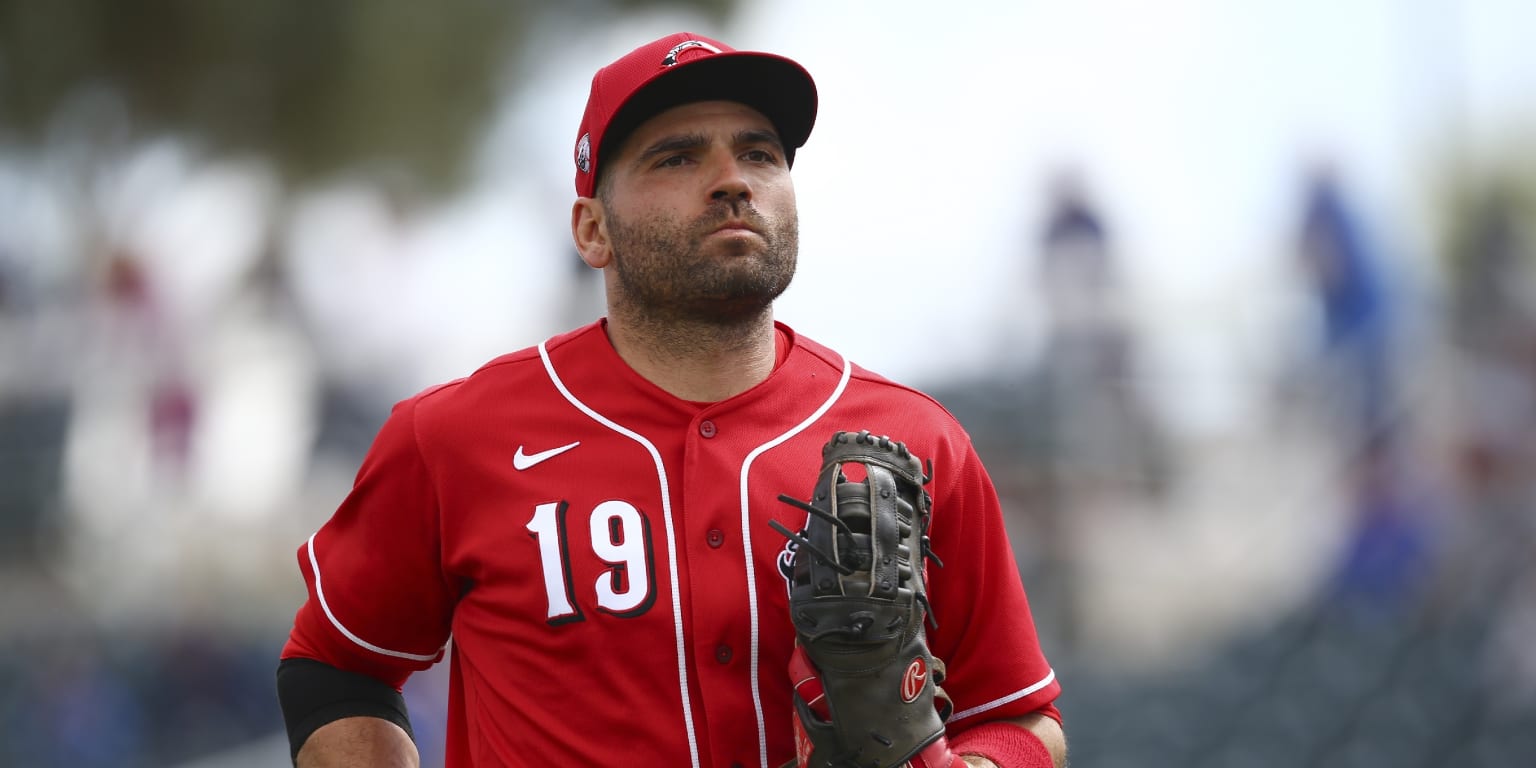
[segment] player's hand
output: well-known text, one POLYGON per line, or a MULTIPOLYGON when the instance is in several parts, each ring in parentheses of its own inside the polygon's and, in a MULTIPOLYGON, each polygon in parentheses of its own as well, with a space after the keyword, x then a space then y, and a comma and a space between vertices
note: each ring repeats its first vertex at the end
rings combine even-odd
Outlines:
POLYGON ((945 742, 945 721, 952 707, 942 688, 945 666, 927 647, 924 621, 930 617, 924 568, 932 556, 928 535, 931 501, 923 486, 930 481, 921 461, 901 442, 868 433, 836 432, 822 450, 822 465, 808 502, 781 494, 780 498, 810 514, 802 531, 793 533, 775 521, 769 523, 794 542, 789 607, 797 642, 790 664, 797 759, 808 768, 900 768, 962 768, 945 742))
MULTIPOLYGON (((800 646, 796 645, 789 667, 796 694, 805 702, 816 718, 825 721, 830 720, 830 714, 820 677, 800 646)), ((941 733, 937 739, 921 750, 905 764, 906 768, 960 768, 967 765, 997 768, 991 761, 979 757, 969 758, 964 762, 950 750, 946 737, 941 733)), ((806 766, 815 762, 809 741, 805 735, 799 716, 794 719, 797 747, 797 761, 791 765, 806 766)))

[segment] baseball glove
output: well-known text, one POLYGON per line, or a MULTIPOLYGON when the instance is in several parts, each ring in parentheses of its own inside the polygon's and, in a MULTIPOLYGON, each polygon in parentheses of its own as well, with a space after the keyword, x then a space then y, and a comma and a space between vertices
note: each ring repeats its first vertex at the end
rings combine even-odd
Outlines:
POLYGON ((931 744, 940 749, 950 703, 940 687, 945 667, 928 650, 923 622, 932 620, 925 587, 925 563, 932 555, 927 534, 931 500, 924 488, 930 476, 902 442, 864 432, 837 432, 823 448, 823 464, 809 503, 783 494, 778 498, 810 513, 805 529, 797 534, 774 521, 769 524, 793 541, 789 606, 798 641, 790 670, 795 689, 797 763, 805 768, 894 768, 914 759, 931 744), (850 482, 846 469, 859 465, 851 474, 862 479, 850 482))

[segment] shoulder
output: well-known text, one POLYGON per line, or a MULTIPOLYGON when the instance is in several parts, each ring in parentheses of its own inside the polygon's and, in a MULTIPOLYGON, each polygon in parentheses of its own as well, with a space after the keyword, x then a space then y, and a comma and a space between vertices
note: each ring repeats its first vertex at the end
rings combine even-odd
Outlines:
POLYGON ((794 333, 793 338, 796 347, 808 353, 811 358, 830 369, 842 369, 846 365, 849 370, 849 387, 861 389, 865 395, 889 398, 907 406, 928 410, 953 421, 953 415, 938 401, 927 393, 915 387, 892 379, 849 360, 841 353, 807 336, 794 333))
POLYGON ((968 445, 969 439, 960 423, 948 408, 928 393, 911 385, 899 382, 851 361, 837 351, 806 336, 794 335, 795 346, 807 353, 814 363, 841 372, 846 366, 848 379, 843 399, 845 405, 861 410, 872 410, 901 413, 901 424, 943 434, 968 445))

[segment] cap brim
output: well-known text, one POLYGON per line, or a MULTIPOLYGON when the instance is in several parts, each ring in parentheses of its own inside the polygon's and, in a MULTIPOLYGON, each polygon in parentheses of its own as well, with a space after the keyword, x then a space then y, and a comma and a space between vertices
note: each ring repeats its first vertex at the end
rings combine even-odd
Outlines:
POLYGON ((647 119, 677 105, 694 102, 721 100, 743 103, 759 111, 773 123, 785 148, 788 162, 793 162, 794 150, 804 145, 814 124, 817 107, 816 89, 810 76, 800 65, 789 59, 771 54, 746 51, 730 51, 679 64, 662 72, 630 96, 618 110, 605 131, 598 152, 600 163, 617 151, 631 132, 647 119))

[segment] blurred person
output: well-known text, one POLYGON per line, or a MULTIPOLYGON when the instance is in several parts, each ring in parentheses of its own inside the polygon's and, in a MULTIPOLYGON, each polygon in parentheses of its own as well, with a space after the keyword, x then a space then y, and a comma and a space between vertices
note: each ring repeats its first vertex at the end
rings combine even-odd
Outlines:
POLYGON ((1456 345, 1462 421, 1459 453, 1462 478, 1474 498, 1527 493, 1536 461, 1536 346, 1536 237, 1523 214, 1516 196, 1508 190, 1495 190, 1484 195, 1463 224, 1466 231, 1452 261, 1452 337, 1456 345))
MULTIPOLYGON (((1039 646, 991 481, 959 423, 928 397, 879 377, 773 319, 773 303, 792 279, 798 252, 798 218, 789 167, 815 121, 816 87, 801 66, 777 55, 737 51, 705 37, 680 33, 645 44, 597 72, 578 136, 572 234, 583 263, 603 274, 608 317, 491 362, 470 376, 425 391, 397 405, 366 456, 352 493, 297 554, 309 591, 282 654, 277 683, 296 764, 306 767, 416 765, 401 687, 408 677, 450 656, 447 765, 781 765, 797 753, 790 665, 798 656, 781 561, 792 551, 768 523, 794 528, 806 520, 776 498, 816 477, 828 435, 850 428, 894 435, 931 462, 932 547, 945 566, 932 579, 931 648, 948 665, 945 686, 955 708, 945 730, 919 757, 927 765, 1035 768, 1064 765, 1066 745, 1054 701, 1061 689, 1039 646)), ((894 305, 852 298, 849 307, 878 332, 900 333, 904 321, 894 305)))
POLYGON ((105 286, 108 302, 114 311, 132 319, 121 327, 138 331, 142 337, 125 340, 141 347, 138 352, 147 352, 153 368, 146 410, 152 455, 173 481, 179 483, 185 473, 190 455, 196 406, 194 395, 180 370, 179 355, 169 340, 172 334, 164 320, 165 312, 153 294, 150 277, 141 257, 124 248, 117 248, 109 256, 106 267, 105 286))
POLYGON ((1435 524, 1438 513, 1437 498, 1423 478, 1424 470, 1410 455, 1401 431, 1386 429, 1373 436, 1350 465, 1345 490, 1346 503, 1351 506, 1351 529, 1333 578, 1331 598, 1345 606, 1370 611, 1398 612, 1412 609, 1419 604, 1436 555, 1435 524))
POLYGON ((50 639, 49 644, 28 648, 29 665, 15 669, 13 710, 6 713, 5 743, 0 746, 0 758, 7 758, 10 765, 76 766, 86 768, 135 764, 135 756, 143 753, 150 719, 138 704, 132 685, 105 662, 105 649, 94 639, 76 635, 50 639))
POLYGON ((1387 277, 1363 226, 1346 202, 1341 183, 1334 169, 1323 164, 1313 170, 1307 180, 1297 248, 1303 269, 1322 320, 1321 353, 1324 392, 1337 399, 1333 402, 1339 435, 1349 451, 1360 448, 1386 427, 1394 404, 1392 345, 1393 318, 1387 277))
POLYGON ((1513 189, 1498 182, 1480 195, 1457 223, 1451 246, 1451 337, 1455 347, 1456 425, 1452 439, 1462 511, 1439 584, 1446 602, 1459 607, 1470 605, 1491 618, 1485 666, 1489 679, 1498 681, 1498 698, 1504 703, 1536 704, 1536 645, 1530 642, 1529 628, 1536 625, 1536 456, 1536 210, 1513 189))
POLYGON ((113 544, 112 552, 137 551, 129 537, 156 531, 166 516, 164 499, 184 492, 189 458, 194 449, 199 403, 185 372, 185 328, 176 326, 147 257, 141 251, 116 241, 108 245, 90 277, 92 287, 83 310, 84 341, 75 351, 78 358, 63 466, 64 493, 70 515, 66 533, 69 546, 83 552, 69 558, 86 560, 85 567, 94 568, 106 542, 113 544))
POLYGON ((1020 560, 1045 618, 1045 630, 1070 650, 1084 644, 1086 624, 1080 575, 1083 517, 1095 511, 1153 500, 1163 491, 1167 476, 1167 451, 1154 418, 1135 390, 1135 347, 1113 241, 1104 216, 1080 174, 1068 168, 1051 179, 1046 208, 1035 243, 1035 290, 1044 309, 1043 349, 1024 390, 1033 402, 1024 429, 1038 432, 1039 491, 1044 502, 1025 506, 1009 517, 1029 517, 1012 523, 1016 532, 1027 528, 1031 562, 1020 560))
POLYGON ((1039 289, 1048 312, 1045 346, 1040 366, 1048 405, 1045 409, 1055 461, 1054 480, 1063 502, 1070 506, 1072 497, 1117 488, 1157 492, 1164 479, 1164 453, 1154 420, 1134 389, 1136 352, 1112 245, 1102 214, 1091 202, 1081 180, 1073 173, 1063 173, 1056 181, 1039 246, 1039 289))
POLYGON ((1394 355, 1397 315, 1389 274, 1363 222, 1348 201, 1337 168, 1320 162, 1306 176, 1296 249, 1305 280, 1321 322, 1311 390, 1323 399, 1326 438, 1334 442, 1346 467, 1341 497, 1350 517, 1329 596, 1350 607, 1372 610, 1396 610, 1414 605, 1431 564, 1433 504, 1422 477, 1424 468, 1414 463, 1410 451, 1415 427, 1397 406, 1399 368, 1394 355))

